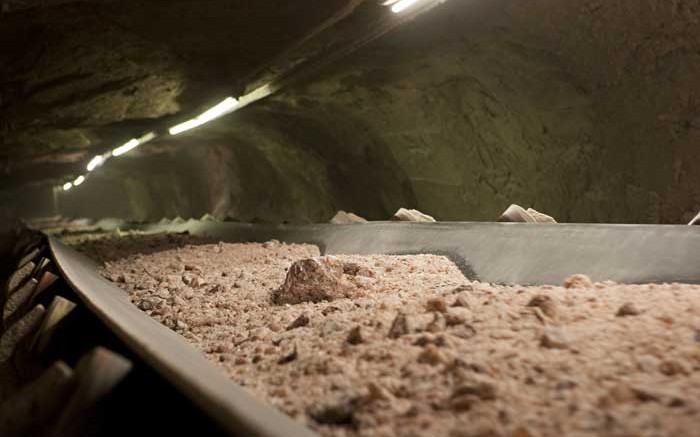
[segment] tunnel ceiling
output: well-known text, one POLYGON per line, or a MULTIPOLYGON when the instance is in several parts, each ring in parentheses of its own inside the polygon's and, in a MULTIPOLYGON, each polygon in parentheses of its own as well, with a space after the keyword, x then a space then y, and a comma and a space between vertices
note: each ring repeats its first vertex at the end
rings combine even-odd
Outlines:
MULTIPOLYGON (((451 0, 288 86, 275 95, 191 133, 160 139, 105 167, 79 192, 61 195, 61 213, 78 216, 113 215, 139 219, 209 214, 245 221, 325 221, 338 209, 348 209, 378 220, 400 206, 417 207, 447 221, 491 219, 512 201, 533 206, 568 221, 617 222, 681 222, 700 208, 700 1, 639 0, 451 0)), ((25 193, 28 186, 54 185, 81 174, 88 159, 156 126, 166 126, 231 94, 238 95, 276 59, 315 28, 347 13, 348 17, 299 46, 296 53, 310 53, 343 38, 360 38, 377 15, 378 2, 342 0, 272 1, 128 1, 42 2, 42 7, 6 11, 0 18, 0 184, 6 192, 25 193)))

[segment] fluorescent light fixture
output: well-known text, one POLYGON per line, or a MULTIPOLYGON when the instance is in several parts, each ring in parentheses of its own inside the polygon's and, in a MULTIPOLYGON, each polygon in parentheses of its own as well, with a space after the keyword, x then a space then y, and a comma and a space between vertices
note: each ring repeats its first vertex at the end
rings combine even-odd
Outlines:
POLYGON ((116 148, 111 152, 112 156, 120 156, 128 152, 141 145, 153 140, 156 136, 155 132, 151 132, 137 139, 132 139, 123 145, 116 148))
POLYGON ((63 190, 66 191, 70 190, 73 186, 74 185, 70 182, 68 182, 63 185, 63 190))
POLYGON ((140 145, 140 142, 136 139, 132 139, 120 147, 115 148, 112 152, 112 156, 119 156, 124 154, 132 150, 140 145))
POLYGON ((177 125, 169 129, 169 133, 172 135, 177 135, 181 133, 195 128, 205 123, 201 122, 197 119, 193 119, 177 125))
POLYGON ((230 112, 239 105, 238 100, 232 97, 228 97, 220 103, 201 114, 197 117, 177 125, 169 129, 170 135, 175 135, 200 126, 225 114, 230 112))
MULTIPOLYGON (((393 3, 393 5, 391 8, 392 12, 396 13, 400 13, 412 6, 420 0, 400 0, 400 1, 393 3)), ((387 5, 392 3, 388 2, 387 1, 387 5)))
POLYGON ((101 155, 97 155, 88 163, 87 168, 88 171, 92 171, 99 166, 104 162, 104 157, 101 155))
POLYGON ((259 100, 269 96, 277 90, 277 87, 271 84, 265 84, 239 98, 239 106, 244 107, 259 100))
POLYGON ((85 181, 85 177, 82 175, 74 179, 73 186, 77 186, 76 187, 80 185, 85 181))

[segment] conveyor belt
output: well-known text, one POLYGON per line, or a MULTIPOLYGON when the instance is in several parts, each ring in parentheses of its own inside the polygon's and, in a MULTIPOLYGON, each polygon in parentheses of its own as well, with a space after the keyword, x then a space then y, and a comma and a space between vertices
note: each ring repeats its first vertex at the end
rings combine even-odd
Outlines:
POLYGON ((437 253, 448 255, 461 267, 466 275, 488 282, 528 285, 547 284, 560 284, 567 277, 576 273, 583 273, 595 280, 612 280, 622 283, 656 283, 671 282, 700 283, 700 227, 668 225, 601 225, 579 224, 533 225, 514 223, 459 223, 455 222, 429 223, 376 222, 357 225, 328 225, 284 226, 256 225, 221 222, 204 222, 191 220, 181 224, 132 226, 127 228, 149 232, 189 232, 195 235, 208 235, 226 241, 246 241, 263 242, 273 238, 290 243, 313 243, 319 245, 326 254, 389 254, 437 253))
POLYGON ((95 313, 132 351, 188 397, 232 435, 270 437, 276 436, 311 437, 315 434, 283 414, 255 399, 208 361, 192 346, 174 332, 149 317, 130 302, 126 293, 98 275, 96 263, 64 245, 58 239, 50 238, 49 242, 54 258, 63 276, 89 309, 95 313))
MULTIPOLYGON (((373 223, 357 225, 329 225, 279 226, 191 221, 179 224, 130 226, 144 232, 188 232, 199 235, 207 235, 230 242, 279 240, 290 243, 316 243, 324 253, 387 254, 430 253, 445 254, 455 261, 468 276, 489 282, 531 284, 560 283, 571 274, 584 273, 596 280, 611 280, 630 283, 659 282, 700 283, 700 228, 684 226, 565 225, 541 225, 482 223, 373 223)), ((128 349, 126 356, 136 356, 211 418, 229 435, 312 437, 314 433, 276 410, 256 400, 207 360, 185 340, 132 305, 125 292, 100 276, 93 261, 69 248, 55 238, 49 238, 49 248, 57 269, 85 307, 105 325, 128 349)))

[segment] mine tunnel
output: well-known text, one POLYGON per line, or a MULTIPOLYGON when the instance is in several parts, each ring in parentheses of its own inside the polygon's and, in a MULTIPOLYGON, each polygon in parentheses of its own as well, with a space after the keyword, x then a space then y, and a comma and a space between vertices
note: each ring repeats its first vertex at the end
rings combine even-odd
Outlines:
POLYGON ((0 375, 0 436, 107 436, 134 433, 275 437, 410 437, 697 436, 700 413, 700 229, 700 137, 700 0, 199 0, 0 0, 0 375))

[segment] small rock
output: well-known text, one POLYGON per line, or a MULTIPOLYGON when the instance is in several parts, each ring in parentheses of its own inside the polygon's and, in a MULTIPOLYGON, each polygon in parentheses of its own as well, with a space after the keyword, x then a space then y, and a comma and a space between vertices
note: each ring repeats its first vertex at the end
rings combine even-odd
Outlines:
POLYGON ((413 344, 414 345, 423 347, 432 344, 436 346, 445 346, 447 342, 443 335, 433 336, 423 335, 416 340, 413 344))
POLYGON ((415 209, 410 209, 400 208, 393 216, 390 221, 420 222, 436 222, 436 219, 415 209))
POLYGON ((640 355, 637 359, 637 363, 639 370, 646 373, 650 373, 654 372, 658 369, 660 364, 660 360, 654 356, 646 354, 647 355, 640 355))
POLYGON ((506 437, 503 433, 499 431, 495 425, 484 419, 483 421, 470 422, 469 427, 459 426, 451 430, 448 437, 506 437))
POLYGON ((350 276, 355 276, 374 277, 374 273, 368 268, 351 262, 343 262, 343 273, 350 276))
POLYGON ((428 344, 418 356, 418 362, 433 365, 437 365, 443 361, 442 355, 439 350, 436 346, 432 344, 428 344))
POLYGON ((304 313, 303 313, 289 325, 288 325, 286 329, 287 331, 301 327, 307 326, 310 322, 310 318, 304 313))
POLYGON ((294 344, 291 352, 288 353, 282 356, 277 362, 277 364, 282 365, 289 363, 297 359, 298 357, 298 353, 297 349, 296 344, 294 344))
POLYGON ((664 360, 659 365, 659 371, 667 376, 674 376, 680 374, 688 374, 688 371, 684 365, 678 361, 672 360, 664 360))
POLYGON ((463 284, 458 286, 451 291, 451 294, 457 294, 467 292, 473 292, 475 287, 471 284, 463 284))
POLYGON ((407 319, 405 314, 399 313, 395 318, 389 330, 388 337, 391 338, 398 338, 404 335, 408 334, 409 330, 408 329, 408 324, 407 319))
POLYGON ((164 300, 156 297, 146 297, 138 304, 139 308, 145 311, 151 310, 162 307, 165 302, 164 300))
POLYGON ((495 400, 497 396, 497 389, 495 384, 489 381, 474 381, 474 382, 463 384, 457 387, 452 394, 452 398, 455 398, 467 395, 471 395, 481 400, 495 400))
POLYGON ((110 279, 111 282, 118 283, 124 283, 127 281, 126 280, 123 274, 112 274, 109 279, 110 279))
POLYGON ((609 390, 608 393, 609 398, 616 403, 624 403, 633 401, 637 400, 637 396, 634 390, 627 384, 623 383, 619 383, 609 390))
POLYGON ((355 327, 351 329, 348 335, 346 340, 349 344, 354 345, 360 344, 364 342, 361 326, 355 326, 355 327))
POLYGON ((313 420, 320 424, 340 426, 354 426, 355 420, 354 414, 357 409, 357 400, 348 398, 329 405, 325 405, 309 412, 309 414, 313 420))
POLYGON ((384 401, 393 400, 394 396, 390 392, 384 388, 373 382, 370 382, 367 387, 368 387, 368 391, 367 400, 371 402, 379 400, 380 401, 384 401))
POLYGON ((427 301, 426 305, 426 309, 429 311, 444 313, 447 312, 447 304, 443 298, 432 298, 427 301))
POLYGON ((351 212, 347 212, 340 210, 335 215, 330 221, 330 223, 335 224, 353 224, 366 223, 367 220, 351 212))
POLYGON ((522 426, 519 426, 512 432, 510 437, 534 437, 534 435, 526 428, 522 426))
POLYGON ((637 399, 642 402, 659 402, 660 398, 658 394, 654 393, 650 390, 639 387, 631 387, 637 399))
POLYGON ((450 408, 456 411, 468 411, 480 400, 475 396, 470 395, 461 396, 452 398, 449 400, 450 408))
POLYGON ((540 309, 544 315, 554 320, 557 317, 558 311, 556 302, 549 296, 543 295, 537 295, 530 300, 527 306, 530 307, 536 307, 540 309))
POLYGON ((206 284, 204 280, 200 277, 199 276, 188 273, 187 273, 182 276, 182 282, 189 286, 193 288, 198 288, 206 284))
POLYGON ((636 316, 642 313, 632 302, 627 302, 621 306, 618 310, 616 314, 617 317, 636 316))
POLYGON ((668 406, 673 408, 682 407, 686 406, 687 402, 682 398, 681 397, 675 396, 668 402, 668 406))
POLYGON ((334 306, 330 306, 325 308, 322 310, 322 315, 326 316, 333 313, 340 311, 340 308, 334 306))
POLYGON ((563 283, 564 288, 570 289, 583 288, 589 288, 593 287, 593 283, 589 277, 585 275, 581 274, 576 274, 567 278, 563 283))
MULTIPOLYGON (((447 325, 446 320, 443 314, 435 312, 437 313, 433 313, 433 320, 427 325, 426 330, 430 332, 440 332, 445 330, 447 325)), ((409 327, 410 330, 410 324, 409 327)))
POLYGON ((451 334, 463 339, 470 339, 476 336, 477 332, 475 327, 469 324, 464 324, 462 329, 458 329, 452 332, 451 333, 451 334))
POLYGON ((468 315, 469 315, 469 311, 464 308, 456 307, 457 308, 452 308, 444 315, 446 323, 448 327, 460 325, 466 323, 468 315))
POLYGON ((226 287, 221 284, 217 284, 210 288, 209 287, 208 293, 214 294, 219 293, 226 291, 226 287))
POLYGON ((540 345, 546 348, 555 349, 565 349, 569 348, 572 341, 565 331, 560 328, 550 327, 546 328, 540 339, 540 345))
POLYGON ((467 299, 462 296, 458 296, 452 305, 452 307, 462 307, 469 308, 470 306, 467 300, 467 299))
POLYGON ((328 337, 335 333, 343 330, 344 326, 334 320, 325 320, 321 326, 321 337, 328 337))

